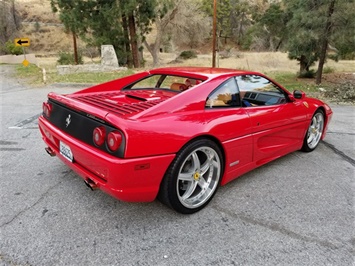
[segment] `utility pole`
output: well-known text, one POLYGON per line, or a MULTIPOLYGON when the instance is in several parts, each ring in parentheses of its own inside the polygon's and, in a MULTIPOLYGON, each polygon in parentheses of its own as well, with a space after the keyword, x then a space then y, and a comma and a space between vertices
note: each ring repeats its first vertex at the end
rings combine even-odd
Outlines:
POLYGON ((74 53, 74 57, 75 65, 78 65, 79 64, 78 59, 77 44, 76 38, 76 34, 73 30, 72 32, 73 39, 74 53))
POLYGON ((212 67, 216 67, 216 41, 217 23, 217 0, 213 0, 213 33, 212 31, 213 39, 212 37, 213 41, 212 48, 213 49, 212 54, 212 67))

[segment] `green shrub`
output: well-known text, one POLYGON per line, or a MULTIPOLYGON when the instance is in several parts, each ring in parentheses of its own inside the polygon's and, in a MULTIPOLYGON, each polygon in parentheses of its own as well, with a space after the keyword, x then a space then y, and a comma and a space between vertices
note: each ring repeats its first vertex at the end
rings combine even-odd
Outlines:
POLYGON ((339 56, 340 58, 339 54, 331 54, 327 55, 328 58, 335 61, 336 62, 340 61, 339 60, 339 56))
POLYGON ((16 46, 14 42, 10 40, 5 43, 5 49, 4 49, 6 54, 18 55, 23 54, 23 48, 20 46, 16 46))
POLYGON ((38 21, 36 23, 35 21, 34 28, 35 32, 39 32, 40 28, 40 25, 38 21))
POLYGON ((355 60, 355 52, 349 52, 349 53, 341 55, 341 59, 344 60, 355 60))
POLYGON ((323 74, 328 74, 336 72, 335 71, 335 69, 331 67, 327 66, 328 67, 324 67, 323 70, 323 74))
MULTIPOLYGON (((57 61, 59 65, 71 65, 75 64, 75 61, 74 54, 67 52, 60 52, 59 55, 59 59, 57 61)), ((78 54, 78 64, 83 64, 82 54, 79 51, 78 54)))
POLYGON ((312 69, 308 71, 303 71, 298 73, 298 78, 314 78, 316 74, 315 70, 312 70, 312 69))
POLYGON ((182 52, 181 52, 178 58, 181 59, 186 59, 197 58, 197 55, 195 51, 191 50, 187 50, 182 52))

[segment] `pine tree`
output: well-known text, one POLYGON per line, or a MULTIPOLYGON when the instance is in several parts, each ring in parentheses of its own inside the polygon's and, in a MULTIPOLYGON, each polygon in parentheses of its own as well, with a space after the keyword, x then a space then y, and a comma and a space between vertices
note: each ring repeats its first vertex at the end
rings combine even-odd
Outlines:
POLYGON ((305 1, 289 0, 285 3, 293 16, 287 25, 288 35, 288 50, 290 59, 294 59, 300 62, 300 75, 310 72, 310 67, 319 59, 319 39, 321 22, 319 19, 321 16, 321 1, 305 1))
MULTIPOLYGON (((51 0, 51 3, 53 12, 58 12, 61 20, 65 26, 67 31, 73 32, 73 34, 79 36, 90 45, 99 47, 104 44, 112 44, 118 56, 119 64, 130 64, 132 58, 134 67, 140 67, 140 62, 138 54, 139 50, 138 41, 140 37, 137 33, 137 28, 142 28, 153 19, 153 8, 156 2, 155 0, 146 1, 142 0, 125 1, 123 0, 78 0, 74 1, 68 0, 51 0)), ((146 35, 147 29, 144 33, 146 35)))
MULTIPOLYGON (((247 29, 252 23, 251 19, 253 11, 254 10, 250 2, 241 0, 217 0, 217 34, 225 45, 229 39, 239 45, 241 44, 246 33, 247 29)), ((202 0, 201 8, 207 15, 212 17, 213 11, 213 1, 209 0, 202 0)))
POLYGON ((322 75, 324 64, 326 60, 327 50, 330 39, 330 37, 332 30, 332 16, 334 12, 336 0, 331 0, 327 11, 326 18, 323 35, 321 36, 320 45, 320 54, 318 68, 316 76, 316 84, 320 84, 321 83, 322 75))
POLYGON ((353 12, 349 12, 349 9, 354 11, 354 0, 314 0, 310 1, 284 0, 284 3, 292 17, 287 25, 288 35, 288 46, 289 58, 298 60, 300 63, 300 75, 312 73, 309 68, 319 59, 317 74, 317 83, 320 84, 325 60, 326 61, 329 45, 334 46, 336 51, 337 47, 347 48, 341 50, 347 54, 352 51, 355 43, 354 33, 355 23, 353 12))

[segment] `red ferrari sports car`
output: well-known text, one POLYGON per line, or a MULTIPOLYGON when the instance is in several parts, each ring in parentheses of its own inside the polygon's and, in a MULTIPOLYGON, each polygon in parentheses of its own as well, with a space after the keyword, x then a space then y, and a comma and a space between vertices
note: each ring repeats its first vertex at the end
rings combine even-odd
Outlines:
POLYGON ((197 212, 208 204, 216 192, 218 187, 257 167, 291 152, 298 150, 309 152, 315 149, 324 136, 332 114, 331 108, 320 100, 306 97, 304 93, 296 90, 292 93, 262 74, 256 72, 217 68, 187 67, 172 67, 151 70, 131 75, 70 94, 64 95, 49 92, 47 102, 43 102, 43 113, 39 119, 39 129, 47 146, 46 151, 52 156, 57 156, 84 179, 85 183, 92 189, 98 188, 123 201, 152 201, 157 198, 165 204, 178 212, 187 214, 197 212))

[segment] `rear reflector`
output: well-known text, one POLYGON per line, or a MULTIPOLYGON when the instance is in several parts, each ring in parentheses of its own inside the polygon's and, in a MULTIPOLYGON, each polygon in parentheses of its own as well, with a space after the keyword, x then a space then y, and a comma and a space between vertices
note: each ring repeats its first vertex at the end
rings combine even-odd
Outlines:
POLYGON ((52 105, 48 103, 43 102, 42 108, 43 110, 43 114, 44 112, 45 116, 49 118, 50 116, 51 110, 52 112, 52 105))

